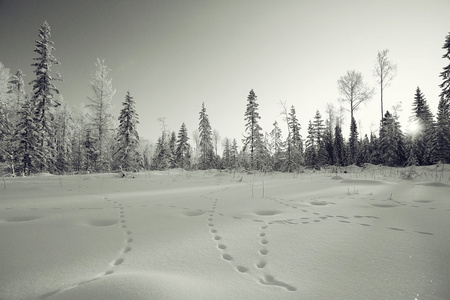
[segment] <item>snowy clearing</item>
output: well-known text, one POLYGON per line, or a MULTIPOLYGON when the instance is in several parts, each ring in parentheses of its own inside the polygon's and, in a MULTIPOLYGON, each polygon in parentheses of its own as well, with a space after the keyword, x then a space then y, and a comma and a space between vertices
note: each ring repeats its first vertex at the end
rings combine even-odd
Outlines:
POLYGON ((434 178, 433 167, 417 167, 417 176, 411 180, 402 180, 398 169, 357 169, 354 173, 274 174, 233 174, 215 171, 186 172, 181 170, 141 173, 121 179, 114 174, 59 176, 38 176, 27 178, 4 178, 0 189, 0 299, 450 299, 450 172, 443 172, 437 183, 434 178))

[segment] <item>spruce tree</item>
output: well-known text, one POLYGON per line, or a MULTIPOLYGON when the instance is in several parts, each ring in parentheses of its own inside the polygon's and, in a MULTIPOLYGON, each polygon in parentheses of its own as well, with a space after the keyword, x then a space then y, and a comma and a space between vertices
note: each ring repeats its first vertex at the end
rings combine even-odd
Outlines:
POLYGON ((34 103, 31 99, 27 99, 23 104, 19 112, 19 121, 16 128, 16 138, 19 142, 16 151, 16 155, 19 161, 19 170, 22 174, 27 175, 37 171, 38 155, 39 132, 34 119, 34 103))
POLYGON ((404 138, 399 122, 387 111, 382 121, 380 131, 380 148, 382 163, 388 166, 403 166, 406 162, 406 158, 404 144, 404 138))
POLYGON ((231 169, 231 144, 229 138, 225 137, 223 143, 223 152, 222 156, 223 166, 225 169, 231 169))
MULTIPOLYGON (((438 106, 437 118, 436 127, 436 150, 434 156, 434 161, 440 161, 444 163, 450 163, 450 62, 440 74, 443 81, 440 85, 442 91, 440 95, 440 100, 438 106)), ((450 60, 450 32, 446 38, 443 48, 446 52, 442 57, 450 60)))
POLYGON ((277 121, 276 120, 273 124, 274 127, 270 133, 271 141, 272 158, 273 164, 273 169, 276 171, 281 171, 284 158, 283 152, 284 146, 284 144, 282 140, 282 132, 278 125, 277 121))
POLYGON ((55 97, 55 93, 60 94, 54 83, 55 80, 61 80, 59 73, 55 78, 52 73, 52 66, 60 64, 52 54, 54 42, 50 40, 51 34, 51 29, 46 20, 39 30, 39 40, 36 40, 35 51, 39 56, 32 59, 37 61, 30 66, 35 67, 34 73, 37 77, 29 84, 32 84, 33 98, 35 110, 35 122, 37 123, 39 135, 39 141, 36 155, 38 156, 38 167, 40 171, 51 171, 54 167, 56 150, 55 150, 54 129, 52 125, 53 117, 53 109, 61 104, 55 97))
POLYGON ((294 106, 292 105, 289 113, 289 117, 288 124, 290 128, 291 138, 290 137, 291 145, 291 158, 293 162, 292 170, 288 170, 291 171, 295 168, 297 169, 304 163, 303 150, 303 144, 302 137, 300 133, 301 127, 296 115, 296 111, 294 106))
POLYGON ((231 168, 237 168, 238 166, 238 156, 239 156, 237 143, 236 139, 233 139, 231 146, 230 153, 231 164, 231 168))
POLYGON ((306 139, 305 158, 305 162, 307 166, 312 167, 317 167, 317 154, 316 141, 315 130, 313 124, 310 119, 308 126, 308 135, 306 139))
POLYGON ((115 166, 120 167, 125 171, 136 171, 139 169, 141 160, 139 152, 139 136, 137 130, 137 124, 139 124, 138 115, 135 109, 135 103, 128 90, 123 103, 122 102, 123 107, 118 118, 119 122, 119 125, 115 141, 116 141, 116 147, 114 157, 115 166))
POLYGON ((319 111, 317 109, 315 114, 313 124, 315 140, 316 148, 317 161, 316 163, 317 167, 321 167, 322 165, 326 163, 327 157, 325 146, 324 135, 325 127, 323 123, 322 117, 319 111))
POLYGON ((414 136, 412 143, 412 149, 410 150, 414 152, 414 157, 416 158, 419 165, 427 165, 432 163, 433 157, 433 153, 435 146, 435 131, 433 117, 429 107, 425 98, 419 87, 417 87, 416 92, 414 99, 413 106, 413 114, 412 119, 416 124, 418 128, 418 132, 412 133, 414 136))
POLYGON ((202 103, 202 108, 199 114, 200 115, 199 120, 199 138, 200 162, 199 160, 200 169, 207 169, 213 167, 214 155, 214 149, 212 141, 212 130, 209 122, 209 118, 206 112, 206 109, 204 103, 202 103))
POLYGON ((354 118, 352 118, 351 123, 350 129, 349 148, 349 162, 350 164, 354 164, 356 161, 356 157, 358 149, 357 146, 358 135, 356 122, 354 118))
POLYGON ((247 105, 245 115, 244 114, 246 123, 245 126, 245 130, 247 134, 242 141, 245 149, 249 148, 250 154, 250 169, 258 168, 258 152, 262 152, 262 129, 258 123, 260 118, 258 111, 257 97, 252 88, 247 98, 247 105))
POLYGON ((187 129, 185 123, 182 123, 181 127, 178 134, 178 138, 176 142, 176 160, 175 158, 176 166, 184 169, 186 169, 185 170, 190 168, 190 146, 188 142, 189 139, 187 129))
POLYGON ((335 134, 333 147, 334 161, 334 165, 339 166, 345 166, 345 148, 344 141, 342 133, 342 128, 337 123, 335 129, 335 134))

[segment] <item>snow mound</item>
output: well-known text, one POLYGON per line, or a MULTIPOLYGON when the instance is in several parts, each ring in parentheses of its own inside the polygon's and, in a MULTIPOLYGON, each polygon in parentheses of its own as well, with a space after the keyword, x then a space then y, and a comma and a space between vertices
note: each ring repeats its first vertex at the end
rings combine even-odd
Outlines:
POLYGON ((352 179, 345 179, 340 182, 342 183, 356 185, 384 185, 385 183, 380 181, 374 180, 353 179, 352 179))

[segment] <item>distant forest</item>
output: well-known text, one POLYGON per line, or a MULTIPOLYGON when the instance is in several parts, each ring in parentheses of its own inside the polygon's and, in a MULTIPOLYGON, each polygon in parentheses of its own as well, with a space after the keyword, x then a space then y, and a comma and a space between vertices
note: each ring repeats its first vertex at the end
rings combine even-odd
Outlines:
POLYGON ((345 167, 349 165, 380 164, 388 166, 408 166, 450 163, 450 33, 446 36, 443 48, 446 52, 443 56, 447 63, 440 75, 442 82, 439 86, 442 90, 436 116, 432 114, 426 99, 418 86, 416 90, 410 120, 416 129, 407 133, 403 131, 396 111, 383 110, 383 91, 395 76, 397 67, 388 58, 388 50, 378 52, 377 62, 374 69, 381 91, 379 131, 360 137, 353 113, 357 110, 360 104, 372 98, 374 91, 363 82, 361 73, 351 70, 339 79, 340 102, 350 114, 350 134, 347 138, 342 135, 343 111, 329 105, 324 118, 318 110, 312 120, 307 125, 307 137, 300 135, 301 125, 294 106, 288 107, 282 102, 284 125, 288 130, 283 133, 276 121, 268 133, 260 127, 257 96, 253 90, 248 93, 245 111, 245 134, 239 147, 236 139, 220 138, 218 131, 212 130, 204 102, 199 111, 199 126, 190 139, 186 125, 182 123, 178 132, 168 132, 163 118, 159 120, 162 126, 162 131, 155 144, 140 140, 137 129, 139 118, 131 92, 123 96, 122 108, 118 117, 113 117, 111 113, 111 100, 115 94, 108 68, 103 60, 98 59, 90 84, 92 91, 88 103, 82 112, 69 106, 58 96, 57 81, 63 78, 51 69, 60 63, 51 53, 54 49, 49 24, 45 21, 40 27, 35 45, 33 63, 34 71, 30 95, 25 90, 24 75, 20 69, 13 74, 0 62, 0 174, 29 175, 36 173, 66 174, 96 172, 155 170, 164 170, 172 168, 195 169, 241 169, 266 171, 299 172, 305 168, 320 169, 327 166, 345 167), (223 152, 217 153, 220 144, 223 152), (119 125, 113 128, 116 119, 119 125))

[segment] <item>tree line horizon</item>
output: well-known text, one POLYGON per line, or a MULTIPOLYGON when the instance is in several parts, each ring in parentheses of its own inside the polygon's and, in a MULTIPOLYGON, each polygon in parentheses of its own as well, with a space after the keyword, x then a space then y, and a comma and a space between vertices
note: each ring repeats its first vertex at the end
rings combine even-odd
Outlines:
MULTIPOLYGON (((59 174, 114 171, 165 170, 170 168, 197 169, 233 169, 240 168, 250 170, 297 172, 305 168, 319 169, 325 166, 341 166, 370 164, 402 167, 440 163, 450 163, 450 63, 443 68, 440 98, 436 116, 432 114, 425 97, 418 86, 415 93, 411 119, 418 128, 415 132, 403 133, 397 113, 384 110, 383 93, 395 76, 397 67, 388 58, 388 49, 378 52, 374 73, 380 88, 380 125, 377 136, 374 132, 363 136, 359 134, 354 113, 360 105, 373 97, 375 91, 364 83, 361 72, 350 70, 338 80, 339 100, 350 114, 350 134, 347 140, 342 134, 343 114, 329 103, 324 120, 318 109, 313 119, 307 125, 307 135, 304 139, 300 133, 301 127, 294 105, 288 107, 281 102, 283 120, 288 130, 285 138, 276 120, 270 133, 263 130, 259 124, 259 105, 255 91, 250 90, 244 115, 245 131, 240 148, 236 139, 223 138, 223 153, 218 154, 218 145, 221 141, 219 132, 212 129, 204 102, 200 110, 198 130, 194 131, 191 145, 186 124, 182 123, 178 132, 167 130, 164 117, 159 119, 162 129, 155 145, 140 140, 137 128, 139 117, 130 91, 125 95, 118 118, 118 126, 114 129, 111 111, 111 101, 116 92, 108 75, 110 70, 102 59, 97 60, 90 84, 92 95, 88 97, 89 102, 82 111, 71 108, 59 97, 55 82, 63 78, 51 68, 59 63, 52 53, 54 49, 49 25, 45 20, 39 29, 39 40, 36 40, 34 52, 38 54, 33 60, 35 78, 30 83, 32 90, 30 96, 25 92, 24 75, 20 69, 14 75, 0 62, 0 168, 2 173, 27 175, 44 172, 59 174)), ((443 48, 446 52, 442 57, 450 60, 450 33, 446 36, 443 48)))

